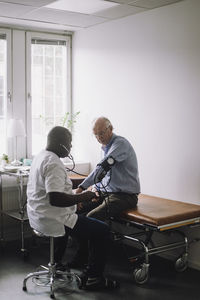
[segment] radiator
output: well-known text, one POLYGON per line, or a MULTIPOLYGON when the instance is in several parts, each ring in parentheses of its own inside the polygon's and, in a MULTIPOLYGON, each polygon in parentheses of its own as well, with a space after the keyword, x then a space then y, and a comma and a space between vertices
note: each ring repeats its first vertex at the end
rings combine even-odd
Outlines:
MULTIPOLYGON (((6 175, 2 175, 2 209, 4 212, 14 210, 19 210, 19 198, 20 200, 19 186, 17 180, 17 178, 6 175)), ((4 220, 1 220, 2 230, 3 237, 5 240, 13 240, 20 239, 21 235, 21 225, 19 220, 14 219, 9 216, 5 214, 4 214, 0 216, 4 220)), ((30 235, 30 231, 28 222, 24 222, 25 236, 29 236, 30 235)), ((26 202, 26 192, 27 178, 24 178, 23 195, 24 202, 26 202)))
MULTIPOLYGON (((19 186, 17 180, 17 178, 8 176, 7 175, 3 175, 2 178, 2 206, 4 211, 18 209, 19 207, 19 186)), ((26 192, 27 178, 24 178, 23 197, 24 201, 26 201, 26 192)))

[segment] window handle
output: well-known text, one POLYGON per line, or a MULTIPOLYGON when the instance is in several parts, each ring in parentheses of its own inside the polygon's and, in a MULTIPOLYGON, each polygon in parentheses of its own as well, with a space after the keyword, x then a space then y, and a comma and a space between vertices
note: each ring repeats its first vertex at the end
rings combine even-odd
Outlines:
POLYGON ((28 100, 29 100, 31 104, 32 100, 32 97, 30 91, 27 96, 28 96, 28 100))
POLYGON ((11 92, 8 92, 7 97, 9 102, 11 103, 12 101, 12 97, 11 92))

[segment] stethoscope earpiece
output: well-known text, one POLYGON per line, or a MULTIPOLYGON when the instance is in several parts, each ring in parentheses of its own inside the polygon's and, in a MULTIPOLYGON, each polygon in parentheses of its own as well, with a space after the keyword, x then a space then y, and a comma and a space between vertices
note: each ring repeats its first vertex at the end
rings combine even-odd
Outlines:
POLYGON ((65 145, 61 144, 59 145, 66 150, 69 155, 70 152, 65 145))

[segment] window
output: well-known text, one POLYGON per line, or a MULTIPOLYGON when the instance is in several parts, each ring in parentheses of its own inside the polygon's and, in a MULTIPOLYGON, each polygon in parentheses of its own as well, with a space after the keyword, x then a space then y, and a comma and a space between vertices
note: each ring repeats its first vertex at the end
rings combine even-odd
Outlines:
POLYGON ((6 130, 10 118, 22 119, 26 128, 26 137, 20 137, 18 148, 17 159, 26 158, 30 158, 44 147, 46 143, 46 135, 50 128, 55 125, 62 125, 62 119, 67 112, 71 113, 71 37, 63 34, 55 34, 36 32, 30 32, 22 30, 0 28, 0 142, 0 158, 3 153, 8 154, 10 160, 13 160, 13 139, 6 136, 6 130))
POLYGON ((9 31, 5 31, 5 32, 0 31, 0 141, 1 139, 0 148, 0 155, 1 157, 3 153, 7 153, 8 146, 7 143, 6 132, 7 124, 7 120, 9 113, 9 97, 10 99, 12 93, 8 92, 9 82, 9 72, 8 68, 9 64, 8 57, 9 59, 9 53, 8 49, 9 41, 9 31))
POLYGON ((29 140, 28 144, 31 145, 28 152, 30 157, 40 151, 46 145, 46 135, 51 128, 56 125, 62 125, 62 121, 66 112, 70 111, 70 84, 69 80, 70 64, 69 41, 66 37, 61 39, 59 36, 51 37, 42 35, 38 37, 34 37, 34 35, 30 34, 28 39, 30 44, 30 52, 28 56, 29 72, 27 72, 28 75, 29 103, 28 109, 30 118, 27 119, 29 130, 30 136, 32 136, 32 144, 29 140))

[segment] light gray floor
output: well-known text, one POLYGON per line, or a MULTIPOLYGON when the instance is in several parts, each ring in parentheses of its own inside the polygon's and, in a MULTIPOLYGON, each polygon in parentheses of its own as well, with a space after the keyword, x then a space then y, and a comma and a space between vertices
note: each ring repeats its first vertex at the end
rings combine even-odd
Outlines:
MULTIPOLYGON (((107 275, 120 281, 120 287, 118 290, 108 291, 90 292, 78 289, 75 283, 63 294, 63 290, 56 293, 56 299, 61 300, 65 299, 76 300, 82 300, 86 299, 97 300, 112 300, 116 299, 125 300, 133 299, 140 300, 200 300, 200 272, 192 269, 188 269, 182 273, 177 273, 174 269, 172 263, 160 258, 151 257, 151 266, 150 279, 147 285, 137 286, 132 279, 132 269, 131 269, 122 246, 116 244, 111 250, 109 258, 109 263, 106 269, 107 275)), ((48 244, 41 244, 37 247, 33 247, 29 240, 30 251, 29 260, 24 260, 19 251, 20 245, 16 242, 10 242, 6 243, 4 250, 1 254, 0 259, 0 300, 41 300, 50 299, 48 288, 35 287, 31 280, 28 282, 28 292, 22 291, 22 283, 25 276, 30 272, 34 271, 39 264, 44 264, 48 262, 48 244)), ((73 246, 67 250, 73 252, 73 246)))

